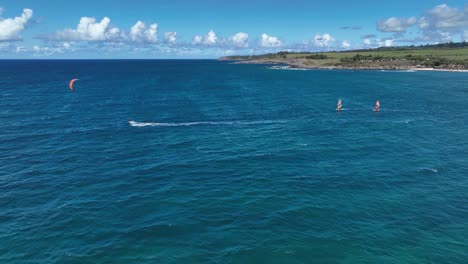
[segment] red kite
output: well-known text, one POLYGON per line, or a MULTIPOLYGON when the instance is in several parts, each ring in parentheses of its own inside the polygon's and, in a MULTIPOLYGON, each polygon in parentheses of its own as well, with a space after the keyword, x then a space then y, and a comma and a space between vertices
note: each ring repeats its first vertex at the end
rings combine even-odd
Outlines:
POLYGON ((79 80, 77 79, 72 79, 69 84, 69 87, 72 92, 74 92, 74 90, 73 85, 76 80, 79 80))

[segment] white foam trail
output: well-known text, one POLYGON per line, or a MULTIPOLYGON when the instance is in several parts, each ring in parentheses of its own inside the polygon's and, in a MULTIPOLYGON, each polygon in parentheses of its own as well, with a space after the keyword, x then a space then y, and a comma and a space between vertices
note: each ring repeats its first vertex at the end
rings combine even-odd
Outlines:
POLYGON ((211 121, 189 122, 183 122, 177 123, 173 122, 169 123, 159 122, 143 122, 129 121, 129 124, 134 127, 142 127, 150 126, 169 127, 187 126, 202 125, 247 125, 266 124, 281 123, 285 123, 285 121, 277 120, 278 121, 272 120, 266 120, 264 121, 211 121))
POLYGON ((421 171, 429 171, 434 173, 438 173, 439 171, 437 169, 429 167, 423 167, 418 169, 421 171))
POLYGON ((400 124, 408 124, 413 123, 416 121, 412 119, 406 119, 408 120, 403 120, 393 121, 393 123, 400 124))

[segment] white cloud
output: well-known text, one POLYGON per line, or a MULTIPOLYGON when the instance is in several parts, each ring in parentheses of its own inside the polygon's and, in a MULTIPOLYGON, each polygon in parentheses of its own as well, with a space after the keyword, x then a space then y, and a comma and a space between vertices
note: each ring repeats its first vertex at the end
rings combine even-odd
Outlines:
POLYGON ((407 29, 412 26, 416 24, 417 20, 416 17, 404 18, 400 18, 392 17, 382 21, 377 22, 377 30, 384 32, 406 32, 407 29))
POLYGON ((76 29, 66 29, 58 32, 53 36, 53 40, 66 41, 116 41, 120 39, 120 31, 118 28, 109 26, 111 21, 108 17, 104 17, 100 22, 96 22, 96 19, 91 17, 82 17, 76 29))
POLYGON ((367 38, 363 40, 364 47, 368 48, 383 47, 389 47, 393 46, 395 39, 393 38, 382 39, 378 38, 374 40, 371 39, 371 38, 367 38))
POLYGON ((165 32, 164 34, 166 43, 170 44, 171 45, 175 45, 177 40, 176 35, 178 34, 175 32, 165 32))
POLYGON ((213 46, 218 43, 218 38, 213 30, 210 30, 205 37, 203 37, 199 35, 194 36, 192 40, 192 44, 195 45, 204 45, 213 46))
POLYGON ((216 44, 218 38, 217 37, 214 31, 212 30, 210 30, 205 38, 205 39, 204 43, 208 45, 212 45, 216 44))
POLYGON ((116 27, 111 26, 111 19, 105 16, 101 21, 97 21, 94 17, 82 17, 76 29, 67 29, 56 32, 54 35, 45 38, 46 40, 65 41, 79 41, 102 42, 133 42, 156 43, 158 39, 157 35, 158 31, 158 24, 152 24, 147 27, 142 21, 137 21, 130 29, 130 31, 125 32, 116 27))
POLYGON ((422 41, 436 43, 443 43, 452 41, 452 34, 449 32, 437 30, 426 30, 422 32, 422 36, 418 37, 417 39, 418 41, 422 41))
POLYGON ((0 18, 0 41, 14 41, 22 39, 20 35, 25 28, 25 27, 32 17, 33 15, 33 10, 29 9, 23 9, 23 12, 21 16, 13 18, 3 19, 0 18))
POLYGON ((462 11, 456 8, 451 7, 446 4, 441 4, 428 11, 426 15, 420 19, 420 25, 419 25, 421 29, 430 29, 428 28, 437 29, 455 29, 464 27, 468 27, 468 6, 462 11))
POLYGON ((138 21, 135 25, 131 27, 130 32, 130 38, 135 41, 136 41, 142 38, 144 32, 146 27, 144 23, 140 21, 138 21))
POLYGON ((240 32, 230 37, 230 39, 234 46, 244 48, 248 47, 248 34, 243 32, 240 32))
POLYGON ((16 46, 16 53, 24 53, 28 50, 26 48, 22 46, 18 46, 17 48, 16 46))
POLYGON ((445 4, 443 4, 435 7, 429 11, 427 17, 423 17, 428 25, 424 25, 427 27, 433 27, 439 29, 450 29, 464 27, 468 26, 468 7, 465 7, 465 11, 461 11, 456 8, 453 8, 445 4))
POLYGON ((386 39, 388 40, 384 40, 383 45, 384 47, 388 47, 393 46, 394 39, 386 39))
POLYGON ((342 42, 342 47, 345 49, 349 49, 351 46, 350 42, 345 40, 345 41, 342 42))
POLYGON ((366 38, 367 39, 364 39, 363 43, 365 44, 363 45, 370 46, 372 44, 372 40, 370 38, 366 38))
POLYGON ((406 41, 439 43, 457 40, 454 36, 461 36, 461 39, 464 39, 464 32, 468 27, 468 6, 466 6, 462 9, 451 7, 446 4, 440 4, 424 13, 424 15, 418 18, 414 17, 408 18, 398 18, 392 17, 388 19, 377 22, 377 30, 384 32, 390 32, 395 33, 392 38, 399 38, 403 37, 408 28, 417 25, 420 30, 419 33, 422 35, 412 38, 414 39, 406 39, 406 41))
POLYGON ((335 41, 335 40, 330 34, 326 34, 320 35, 321 34, 316 34, 314 37, 313 42, 314 40, 314 45, 318 47, 327 48, 331 47, 335 41))
POLYGON ((426 12, 424 16, 419 19, 418 24, 419 28, 421 29, 422 35, 415 40, 437 43, 453 41, 453 36, 460 35, 462 40, 466 40, 465 33, 468 27, 468 6, 465 6, 464 10, 451 7, 446 4, 441 4, 426 12))
POLYGON ((264 34, 261 35, 261 41, 260 43, 261 47, 278 47, 282 46, 282 43, 280 39, 276 37, 272 36, 270 36, 264 33, 264 34))
POLYGON ((375 43, 378 47, 389 47, 393 46, 394 39, 377 39, 376 38, 375 43))
POLYGON ((63 51, 61 48, 51 47, 41 46, 35 45, 32 50, 35 56, 50 56, 56 53, 63 53, 63 51))
POLYGON ((199 45, 203 43, 203 37, 198 35, 197 35, 193 37, 192 44, 197 45, 199 45))
POLYGON ((152 24, 147 28, 144 22, 138 21, 133 27, 132 25, 129 36, 131 40, 137 42, 141 42, 156 43, 158 39, 157 37, 158 29, 158 25, 156 24, 152 24))
POLYGON ((428 29, 430 27, 430 23, 426 17, 421 17, 423 18, 420 18, 418 22, 419 24, 419 28, 424 29, 428 29))

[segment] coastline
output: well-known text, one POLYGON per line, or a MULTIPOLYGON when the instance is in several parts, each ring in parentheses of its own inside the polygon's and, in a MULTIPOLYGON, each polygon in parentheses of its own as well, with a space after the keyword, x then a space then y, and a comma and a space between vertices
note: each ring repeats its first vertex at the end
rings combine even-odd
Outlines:
POLYGON ((427 71, 450 72, 463 72, 468 73, 468 69, 460 69, 438 68, 425 67, 405 66, 395 66, 375 67, 369 66, 363 67, 341 66, 328 66, 308 65, 304 63, 304 60, 297 59, 295 60, 286 60, 264 59, 242 60, 235 60, 219 59, 222 61, 230 61, 234 64, 259 64, 272 65, 281 64, 289 66, 290 68, 303 69, 307 69, 311 70, 315 69, 320 70, 374 70, 397 71, 427 71))

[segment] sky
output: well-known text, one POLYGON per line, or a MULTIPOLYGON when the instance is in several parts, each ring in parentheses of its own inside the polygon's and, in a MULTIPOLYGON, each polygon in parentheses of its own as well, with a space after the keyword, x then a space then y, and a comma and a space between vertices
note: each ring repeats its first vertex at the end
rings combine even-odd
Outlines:
POLYGON ((187 1, 175 0, 86 0, 74 1, 52 0, 0 0, 0 59, 126 59, 217 58, 221 56, 257 54, 282 51, 317 51, 344 50, 393 46, 429 44, 448 42, 468 41, 468 1, 415 1, 403 0, 381 1, 357 0, 353 1, 259 0, 241 0, 231 1, 209 0, 187 1))

